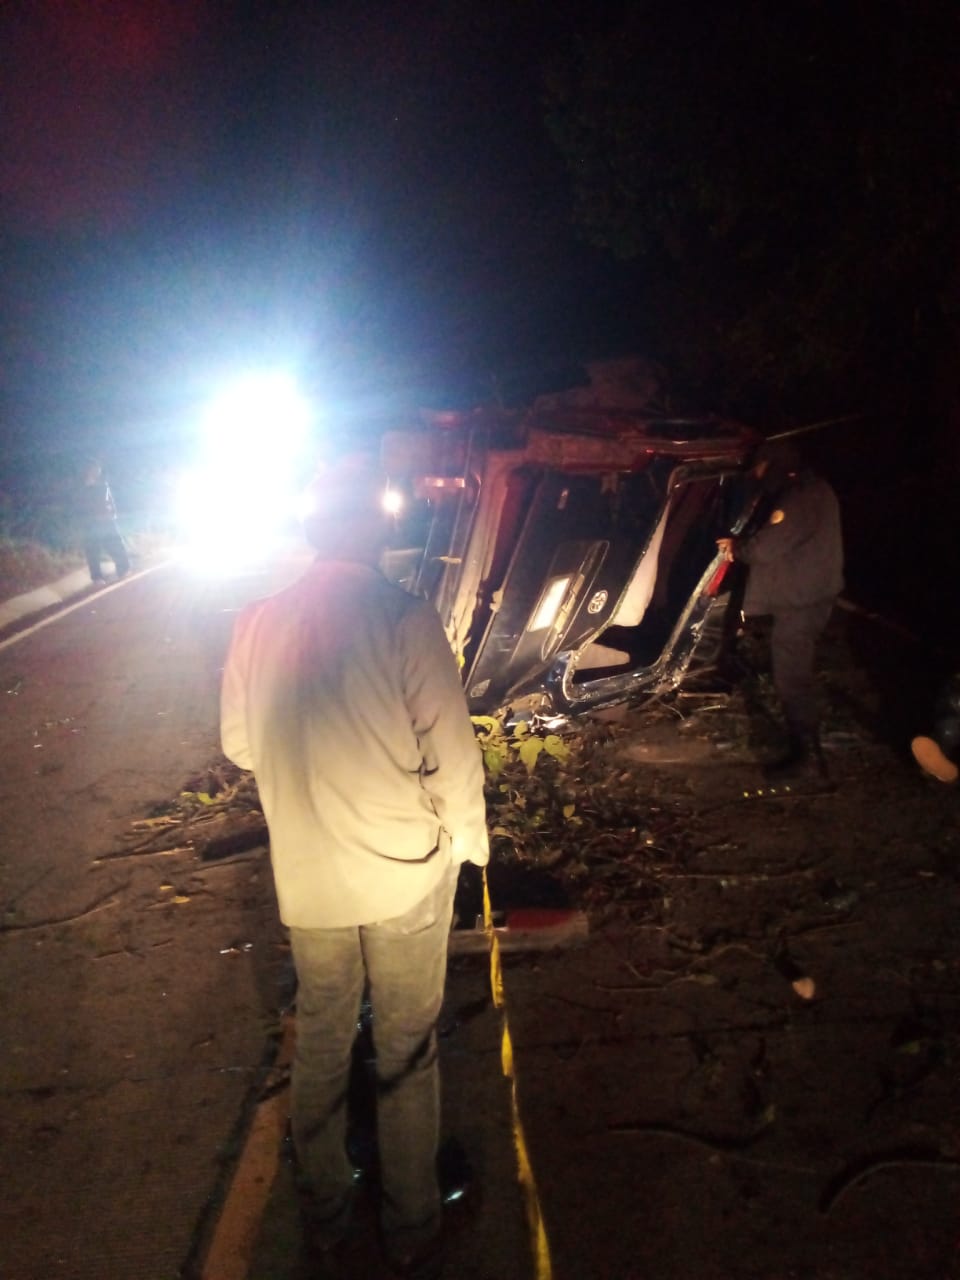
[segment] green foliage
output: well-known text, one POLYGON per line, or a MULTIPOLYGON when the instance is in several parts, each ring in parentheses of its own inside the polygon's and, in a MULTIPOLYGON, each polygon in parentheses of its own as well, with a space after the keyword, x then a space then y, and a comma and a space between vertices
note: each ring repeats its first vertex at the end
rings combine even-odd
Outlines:
POLYGON ((527 723, 519 720, 509 731, 505 726, 502 717, 474 716, 473 720, 489 777, 496 779, 511 759, 519 759, 529 774, 533 772, 542 753, 559 760, 567 759, 569 752, 562 738, 555 734, 541 736, 531 733, 527 723))
POLYGON ((202 791, 193 792, 191 791, 181 791, 180 796, 181 801, 188 803, 195 803, 204 806, 214 805, 216 801, 208 792, 202 791))
MULTIPOLYGON (((654 780, 647 771, 624 767, 622 731, 618 727, 582 722, 564 736, 563 753, 538 752, 536 768, 529 771, 517 748, 508 752, 496 777, 489 776, 485 793, 494 860, 531 871, 546 872, 583 905, 606 907, 616 902, 647 911, 647 904, 661 901, 664 893, 650 870, 654 862, 681 858, 689 835, 682 817, 666 810, 651 791, 654 780)), ((478 728, 496 736, 499 722, 486 718, 478 728)))

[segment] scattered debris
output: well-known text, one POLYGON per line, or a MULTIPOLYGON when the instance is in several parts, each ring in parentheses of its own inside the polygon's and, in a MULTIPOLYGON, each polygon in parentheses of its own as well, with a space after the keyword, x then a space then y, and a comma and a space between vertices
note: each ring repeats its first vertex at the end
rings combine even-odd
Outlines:
POLYGON ((188 853, 192 854, 196 851, 192 845, 183 845, 169 848, 147 849, 107 854, 93 860, 91 866, 98 866, 105 863, 125 859, 152 856, 173 856, 188 853))
MULTIPOLYGON (((587 917, 582 911, 544 908, 513 909, 502 914, 502 924, 494 917, 494 928, 501 952, 540 951, 576 945, 586 940, 589 930, 587 917)), ((456 929, 451 932, 448 951, 453 955, 484 953, 489 947, 489 938, 481 920, 473 929, 456 929)))
POLYGON ((267 845, 267 829, 253 776, 222 758, 200 776, 189 779, 176 798, 154 806, 154 811, 131 825, 126 847, 108 852, 95 859, 93 865, 136 857, 190 853, 203 861, 214 861, 267 845))

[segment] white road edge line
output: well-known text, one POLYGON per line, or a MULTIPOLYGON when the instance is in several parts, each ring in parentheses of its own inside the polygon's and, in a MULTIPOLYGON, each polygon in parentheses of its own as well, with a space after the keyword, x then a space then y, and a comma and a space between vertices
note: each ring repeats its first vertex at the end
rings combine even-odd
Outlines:
POLYGON ((63 608, 59 608, 51 615, 0 642, 0 652, 25 639, 48 625, 65 617, 76 610, 89 605, 104 596, 160 569, 166 568, 175 561, 167 560, 125 577, 121 580, 99 590, 94 594, 85 594, 83 598, 63 608))

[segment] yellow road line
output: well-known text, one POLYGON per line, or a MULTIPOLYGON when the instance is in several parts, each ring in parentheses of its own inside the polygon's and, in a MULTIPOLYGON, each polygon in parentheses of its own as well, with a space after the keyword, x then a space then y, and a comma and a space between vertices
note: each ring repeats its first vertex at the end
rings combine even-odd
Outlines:
MULTIPOLYGON (((289 1110, 286 1091, 274 1093, 257 1107, 201 1270, 201 1280, 246 1280, 255 1242, 276 1175, 289 1110)), ((518 1179, 523 1195, 535 1269, 535 1280, 553 1280, 552 1261, 535 1179, 520 1115, 513 1049, 505 1003, 499 939, 494 929, 488 883, 484 872, 484 925, 490 941, 490 979, 494 1006, 502 1013, 501 1064, 504 1077, 509 1081, 512 1124, 518 1179)), ((281 1044, 271 1077, 275 1080, 287 1069, 292 1059, 296 1020, 291 1016, 285 1023, 281 1044)))
POLYGON ((506 1008, 499 939, 494 928, 487 875, 484 869, 483 882, 484 925, 490 941, 490 971, 491 989, 495 1007, 500 1010, 502 1019, 501 1064, 504 1077, 510 1082, 511 1113, 519 1183, 522 1189, 535 1266, 535 1280, 552 1280, 552 1266, 547 1236, 531 1161, 521 1120, 513 1050, 506 1008))
MULTIPOLYGON (((201 1271, 201 1280, 246 1280, 255 1242, 275 1178, 289 1111, 288 1092, 283 1090, 273 1093, 258 1105, 211 1240, 201 1271)), ((281 1076, 292 1060, 295 1031, 295 1018, 286 1019, 279 1050, 267 1087, 281 1076)))

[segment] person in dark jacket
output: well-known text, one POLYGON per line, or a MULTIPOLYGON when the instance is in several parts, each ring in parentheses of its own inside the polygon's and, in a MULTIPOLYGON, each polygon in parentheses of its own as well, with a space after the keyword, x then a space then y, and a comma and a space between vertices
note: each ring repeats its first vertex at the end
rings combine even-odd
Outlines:
POLYGON ((772 616, 771 653, 774 685, 784 712, 788 738, 786 752, 766 767, 770 776, 787 776, 814 764, 823 776, 826 772, 819 731, 820 718, 814 673, 815 647, 829 620, 836 598, 843 586, 843 547, 839 503, 829 483, 805 467, 796 449, 787 442, 768 442, 757 452, 752 473, 760 485, 770 510, 765 523, 752 535, 742 538, 725 537, 716 540, 721 554, 749 566, 742 613, 772 616))
POLYGON ((77 507, 82 529, 81 535, 92 583, 105 582, 101 557, 105 551, 113 561, 117 578, 123 578, 130 570, 129 557, 117 523, 116 505, 109 485, 98 460, 90 460, 85 467, 77 499, 77 507))

